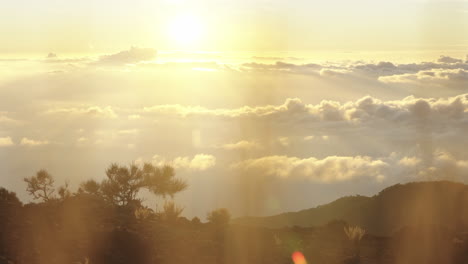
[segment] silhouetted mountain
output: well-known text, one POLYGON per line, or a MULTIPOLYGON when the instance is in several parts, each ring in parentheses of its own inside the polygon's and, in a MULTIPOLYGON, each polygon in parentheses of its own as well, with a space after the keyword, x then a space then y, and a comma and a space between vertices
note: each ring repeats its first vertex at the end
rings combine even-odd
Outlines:
POLYGON ((232 220, 234 224, 275 228, 290 226, 300 226, 307 227, 323 225, 333 220, 342 220, 352 225, 359 225, 375 235, 389 235, 405 226, 437 226, 450 229, 467 230, 468 224, 468 185, 445 181, 437 182, 419 182, 404 184, 399 184, 386 188, 373 197, 359 196, 353 196, 341 198, 331 203, 297 212, 292 212, 266 217, 245 217, 232 220))

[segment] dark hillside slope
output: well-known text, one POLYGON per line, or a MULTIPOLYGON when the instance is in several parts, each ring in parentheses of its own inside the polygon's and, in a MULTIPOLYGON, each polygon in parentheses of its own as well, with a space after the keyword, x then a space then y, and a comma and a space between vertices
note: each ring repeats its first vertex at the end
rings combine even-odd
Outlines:
POLYGON ((246 217, 233 220, 234 224, 260 226, 275 228, 298 225, 306 227, 323 225, 333 220, 343 220, 352 225, 359 225, 374 234, 383 235, 388 235, 405 226, 439 226, 451 229, 465 230, 468 226, 468 188, 466 184, 444 181, 432 182, 417 182, 405 184, 399 184, 386 188, 373 197, 357 196, 345 197, 328 204, 296 212, 292 212, 266 217, 246 217))

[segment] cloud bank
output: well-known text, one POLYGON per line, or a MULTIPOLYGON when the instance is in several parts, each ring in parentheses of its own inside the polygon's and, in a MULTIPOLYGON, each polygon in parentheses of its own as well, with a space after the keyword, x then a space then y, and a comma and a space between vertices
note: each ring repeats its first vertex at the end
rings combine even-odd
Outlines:
POLYGON ((152 60, 156 57, 157 51, 151 48, 145 48, 131 47, 131 49, 119 52, 114 54, 101 56, 97 62, 98 64, 107 65, 120 65, 136 63, 143 61, 147 61, 152 60))
POLYGON ((182 157, 177 157, 171 160, 169 160, 161 156, 157 155, 153 156, 152 163, 159 166, 166 165, 171 165, 176 169, 196 171, 204 171, 210 169, 216 165, 216 159, 213 155, 203 154, 198 154, 192 157, 194 158, 186 156, 182 157))
POLYGON ((274 176, 282 178, 303 178, 318 182, 326 183, 346 181, 362 177, 371 178, 380 181, 384 179, 383 170, 388 167, 388 164, 380 160, 373 160, 372 158, 364 156, 348 157, 332 156, 322 159, 318 159, 313 157, 303 159, 295 157, 279 156, 270 156, 257 159, 251 159, 232 165, 232 169, 238 169, 244 172, 248 172, 254 175, 259 175, 274 176))

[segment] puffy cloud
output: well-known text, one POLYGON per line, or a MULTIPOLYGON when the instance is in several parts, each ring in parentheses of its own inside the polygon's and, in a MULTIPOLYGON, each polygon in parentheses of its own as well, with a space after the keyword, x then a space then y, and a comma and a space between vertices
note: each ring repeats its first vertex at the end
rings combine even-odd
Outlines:
POLYGON ((125 130, 119 130, 118 133, 120 135, 137 135, 140 131, 137 129, 127 129, 125 130))
POLYGON ((432 69, 430 70, 420 71, 416 73, 406 73, 404 74, 379 77, 379 81, 386 83, 401 83, 428 84, 432 84, 434 83, 439 84, 444 81, 449 86, 457 81, 459 85, 463 85, 463 88, 466 88, 466 84, 468 81, 468 70, 462 69, 432 69))
POLYGON ((0 147, 5 147, 14 145, 14 143, 11 138, 12 137, 0 137, 0 147))
POLYGON ((465 181, 468 174, 468 160, 458 160, 453 156, 449 153, 445 152, 435 152, 432 163, 430 167, 421 170, 419 174, 426 177, 438 179, 446 179, 459 180, 464 179, 465 181))
POLYGON ((440 56, 440 57, 437 61, 437 62, 442 63, 462 63, 463 61, 462 59, 458 59, 447 56, 440 56))
POLYGON ((414 157, 406 157, 406 156, 402 158, 398 161, 398 164, 407 167, 414 167, 420 164, 421 164, 422 160, 420 158, 414 157))
POLYGON ((409 73, 416 73, 422 71, 427 71, 433 69, 468 69, 468 64, 461 62, 453 63, 431 62, 412 63, 406 64, 396 64, 389 62, 380 62, 376 64, 353 64, 348 67, 353 70, 353 72, 375 77, 397 75, 409 73))
POLYGON ((21 139, 20 144, 24 146, 35 146, 48 145, 49 143, 49 141, 43 140, 38 140, 30 139, 26 137, 25 137, 21 139))
POLYGON ((198 154, 194 156, 194 158, 190 161, 189 168, 195 170, 205 170, 215 166, 216 162, 216 158, 212 155, 200 154, 198 154))
POLYGON ((229 117, 233 118, 240 117, 264 117, 281 113, 285 114, 289 113, 294 114, 300 112, 307 111, 306 107, 299 98, 294 98, 292 99, 287 99, 285 104, 277 106, 270 105, 255 107, 246 106, 235 109, 209 109, 204 107, 198 106, 169 105, 161 105, 143 108, 143 112, 147 113, 170 114, 175 114, 183 117, 194 116, 208 116, 229 117))
POLYGON ((58 56, 54 53, 48 53, 46 57, 46 58, 50 59, 48 58, 55 58, 58 56))
POLYGON ((1 113, 0 114, 0 123, 13 123, 17 122, 16 120, 12 119, 5 115, 1 113))
POLYGON ((130 120, 137 120, 141 118, 141 116, 137 114, 131 114, 133 115, 129 115, 128 118, 130 120))
POLYGON ((295 98, 287 99, 284 104, 278 105, 269 105, 253 107, 247 106, 231 109, 210 109, 199 106, 162 105, 145 108, 142 112, 147 113, 169 115, 177 115, 185 118, 190 117, 211 117, 265 119, 279 123, 287 123, 291 122, 302 123, 306 121, 312 122, 325 121, 335 122, 340 121, 353 123, 371 121, 386 120, 392 123, 397 122, 413 122, 425 116, 441 122, 446 122, 453 119, 458 120, 468 118, 468 94, 462 94, 457 96, 446 98, 418 98, 410 96, 400 100, 384 101, 368 96, 355 101, 350 101, 342 103, 335 101, 329 101, 325 100, 316 105, 303 103, 301 99, 295 98))
POLYGON ((119 52, 114 54, 102 56, 98 59, 98 64, 115 65, 119 65, 137 63, 141 61, 148 61, 154 59, 156 56, 157 52, 155 49, 147 48, 142 48, 132 47, 131 49, 119 52))
POLYGON ((315 182, 330 183, 348 181, 363 178, 369 178, 378 181, 391 180, 389 181, 402 180, 467 180, 468 170, 468 160, 458 159, 446 151, 438 150, 431 154, 430 160, 420 156, 402 156, 393 152, 389 157, 375 158, 367 156, 329 156, 322 159, 318 159, 314 157, 307 158, 303 158, 284 156, 268 156, 255 159, 248 159, 231 165, 231 169, 237 170, 242 173, 249 173, 256 176, 285 178, 286 179, 307 179, 315 182))
POLYGON ((396 65, 390 62, 380 62, 376 64, 367 64, 357 65, 353 67, 355 71, 363 72, 374 75, 381 76, 392 75, 396 73, 397 72, 401 71, 396 65))
POLYGON ((88 141, 88 138, 84 137, 79 137, 77 140, 78 143, 83 143, 88 141))
POLYGON ((284 147, 286 147, 290 145, 291 141, 288 137, 279 137, 277 140, 280 145, 284 147))
POLYGON ((461 69, 468 70, 468 64, 462 60, 445 56, 441 56, 437 62, 428 62, 401 64, 397 64, 392 62, 384 61, 376 63, 363 63, 358 61, 354 62, 340 63, 304 64, 297 64, 278 61, 274 64, 254 63, 245 63, 240 66, 239 70, 245 72, 253 72, 251 71, 264 72, 293 73, 325 77, 348 76, 360 76, 376 78, 384 76, 388 76, 406 74, 413 74, 422 71, 427 71, 433 69, 443 69, 448 70, 461 69))
POLYGON ((317 136, 313 135, 309 135, 304 137, 303 138, 304 141, 308 141, 321 140, 326 141, 330 139, 330 136, 326 135, 317 136))
POLYGON ((421 179, 428 180, 439 180, 443 179, 448 180, 467 180, 468 170, 468 160, 462 160, 458 159, 446 151, 436 150, 431 155, 429 159, 424 159, 420 157, 403 157, 398 163, 398 165, 404 166, 408 175, 421 179))
POLYGON ((351 73, 351 70, 345 69, 338 69, 322 68, 319 72, 320 76, 327 77, 343 76, 343 75, 351 73))
POLYGON ((211 168, 216 165, 216 159, 213 155, 201 154, 197 154, 192 158, 187 156, 183 157, 177 157, 171 160, 165 158, 158 155, 153 156, 152 163, 160 166, 165 165, 170 165, 177 169, 189 170, 196 171, 203 171, 211 168))
POLYGON ((45 113, 50 114, 58 114, 63 115, 80 116, 84 117, 105 118, 111 118, 109 119, 117 118, 117 114, 115 112, 112 107, 108 106, 104 107, 94 106, 89 106, 91 107, 75 108, 77 107, 67 108, 57 108, 49 110, 45 113))
POLYGON ((218 63, 216 62, 201 62, 195 61, 197 62, 180 62, 148 63, 140 64, 137 66, 141 69, 154 69, 187 70, 210 71, 227 70, 232 70, 232 65, 218 63))
POLYGON ((271 64, 267 64, 254 62, 242 64, 240 70, 249 72, 250 71, 276 71, 294 73, 299 73, 308 74, 319 71, 323 67, 322 65, 310 63, 311 64, 296 64, 279 61, 275 62, 277 63, 271 64))
POLYGON ((235 143, 230 143, 222 145, 221 148, 228 150, 248 150, 257 149, 261 148, 260 144, 254 141, 251 141, 243 140, 235 143))
POLYGON ((281 156, 268 156, 262 158, 246 160, 232 165, 231 168, 245 172, 249 172, 254 174, 284 178, 303 178, 318 182, 322 182, 326 183, 348 181, 354 179, 366 177, 372 178, 380 182, 384 177, 384 170, 388 167, 387 163, 381 160, 375 159, 365 156, 356 156, 352 157, 342 156, 330 156, 323 159, 318 159, 313 157, 303 159, 295 157, 281 156))

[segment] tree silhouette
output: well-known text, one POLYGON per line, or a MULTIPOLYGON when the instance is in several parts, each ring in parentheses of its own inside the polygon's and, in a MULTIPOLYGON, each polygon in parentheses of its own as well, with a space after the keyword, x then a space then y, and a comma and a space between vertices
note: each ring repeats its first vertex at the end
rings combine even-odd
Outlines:
POLYGON ((201 223, 201 222, 200 218, 196 217, 194 217, 193 219, 192 217, 191 223, 194 225, 200 225, 201 223))
POLYGON ((209 222, 218 226, 225 226, 229 223, 231 216, 229 212, 226 208, 221 208, 212 211, 208 213, 207 218, 207 219, 209 222))
POLYGON ((145 163, 143 167, 143 174, 145 185, 153 194, 164 197, 168 195, 172 197, 177 193, 186 189, 188 186, 186 182, 180 179, 175 178, 175 172, 172 167, 167 165, 160 167, 155 166, 149 163, 145 163))
POLYGON ((175 173, 173 168, 169 166, 158 167, 146 162, 142 167, 132 164, 127 167, 118 165, 114 163, 110 165, 106 171, 107 179, 103 180, 98 188, 92 181, 85 182, 82 186, 85 191, 92 193, 99 193, 107 200, 113 204, 123 206, 133 203, 141 203, 141 200, 137 198, 137 195, 142 188, 146 188, 154 194, 164 196, 168 195, 172 197, 176 193, 181 191, 187 188, 187 184, 182 180, 175 178, 175 173))
POLYGON ((2 187, 0 187, 0 204, 4 205, 17 206, 21 206, 21 201, 19 200, 14 192, 9 191, 6 189, 2 187))
POLYGON ((61 200, 63 201, 64 200, 71 197, 72 194, 69 188, 69 183, 67 182, 65 182, 65 184, 59 187, 57 191, 58 194, 60 199, 61 200))
POLYGON ((88 180, 80 184, 80 186, 78 190, 78 193, 84 193, 92 195, 100 195, 101 191, 100 188, 100 184, 96 181, 92 179, 90 180, 88 180))
POLYGON ((163 212, 162 210, 159 214, 162 220, 163 220, 169 223, 174 223, 177 221, 184 209, 185 208, 176 205, 175 202, 171 201, 166 201, 163 207, 163 212))
POLYGON ((51 174, 49 174, 46 170, 42 169, 37 172, 35 176, 32 176, 28 178, 24 178, 24 180, 27 184, 27 192, 36 200, 41 198, 43 202, 47 202, 51 199, 54 198, 53 193, 55 192, 54 185, 54 180, 51 174))

